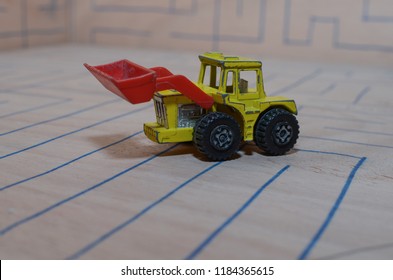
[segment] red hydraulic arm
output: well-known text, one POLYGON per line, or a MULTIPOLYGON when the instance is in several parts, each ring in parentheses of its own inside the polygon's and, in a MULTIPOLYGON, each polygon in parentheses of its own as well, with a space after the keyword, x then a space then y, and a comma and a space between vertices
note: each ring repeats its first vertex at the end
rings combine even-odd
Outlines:
POLYGON ((213 98, 207 94, 191 81, 183 75, 174 75, 167 69, 163 67, 146 68, 130 61, 126 60, 121 60, 112 63, 95 66, 91 66, 85 63, 85 67, 98 79, 105 88, 133 104, 143 103, 151 100, 155 92, 169 89, 173 89, 183 94, 202 107, 208 110, 213 104, 213 98))

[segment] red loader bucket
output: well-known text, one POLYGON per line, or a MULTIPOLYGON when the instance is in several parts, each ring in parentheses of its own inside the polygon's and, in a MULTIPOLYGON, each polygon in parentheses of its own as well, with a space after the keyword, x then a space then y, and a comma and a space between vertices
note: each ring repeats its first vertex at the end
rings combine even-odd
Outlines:
POLYGON ((171 89, 175 90, 186 96, 205 109, 210 109, 214 102, 212 97, 208 95, 186 77, 181 75, 174 75, 167 69, 163 67, 156 67, 149 69, 134 63, 127 60, 121 60, 113 63, 95 66, 91 66, 85 63, 85 67, 98 79, 105 88, 133 104, 143 103, 151 100, 155 92, 171 89))
POLYGON ((95 66, 91 66, 85 63, 84 65, 101 83, 105 88, 133 104, 143 103, 151 100, 156 89, 156 72, 127 60, 121 60, 112 63, 95 66))

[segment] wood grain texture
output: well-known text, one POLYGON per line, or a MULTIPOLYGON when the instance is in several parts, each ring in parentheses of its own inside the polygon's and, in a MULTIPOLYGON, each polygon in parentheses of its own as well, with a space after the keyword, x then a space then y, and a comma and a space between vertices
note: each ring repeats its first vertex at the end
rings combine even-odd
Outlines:
POLYGON ((199 66, 196 53, 110 48, 69 45, 0 53, 0 259, 177 259, 190 258, 213 259, 393 259, 393 143, 393 98, 391 91, 393 84, 393 69, 349 65, 305 63, 257 57, 264 62, 265 88, 268 94, 288 96, 296 100, 299 107, 300 136, 295 150, 284 156, 267 158, 252 142, 244 145, 234 160, 218 163, 210 162, 197 153, 192 144, 156 144, 147 139, 141 131, 143 122, 155 120, 154 109, 151 103, 132 105, 106 91, 81 65, 85 62, 94 65, 126 58, 148 67, 162 66, 196 80, 199 66))

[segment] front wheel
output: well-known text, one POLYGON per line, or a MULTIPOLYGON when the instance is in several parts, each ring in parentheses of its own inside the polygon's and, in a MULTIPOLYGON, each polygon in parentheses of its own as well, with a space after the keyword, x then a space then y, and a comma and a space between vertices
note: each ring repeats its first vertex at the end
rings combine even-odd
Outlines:
POLYGON ((211 160, 220 161, 226 160, 233 156, 239 148, 241 140, 241 130, 236 120, 229 115, 219 112, 213 112, 202 117, 197 123, 194 130, 193 140, 198 150, 205 155, 211 160))
POLYGON ((284 109, 276 108, 277 109, 272 109, 265 113, 258 121, 254 130, 254 138, 257 145, 269 155, 281 155, 293 148, 297 140, 299 132, 299 126, 295 116, 284 109))

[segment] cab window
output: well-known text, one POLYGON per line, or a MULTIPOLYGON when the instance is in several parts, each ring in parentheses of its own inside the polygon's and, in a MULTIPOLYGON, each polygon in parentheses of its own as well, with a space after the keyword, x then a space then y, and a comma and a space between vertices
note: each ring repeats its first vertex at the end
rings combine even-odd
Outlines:
POLYGON ((218 88, 220 84, 220 80, 221 68, 214 66, 210 65, 206 65, 205 67, 205 71, 204 75, 203 82, 204 85, 218 89, 218 88))
POLYGON ((234 71, 229 71, 227 72, 226 87, 225 92, 228 93, 233 93, 234 91, 234 71))
POLYGON ((239 74, 239 92, 242 93, 256 93, 257 91, 257 80, 258 74, 257 76, 257 71, 253 70, 249 71, 240 71, 239 74))

